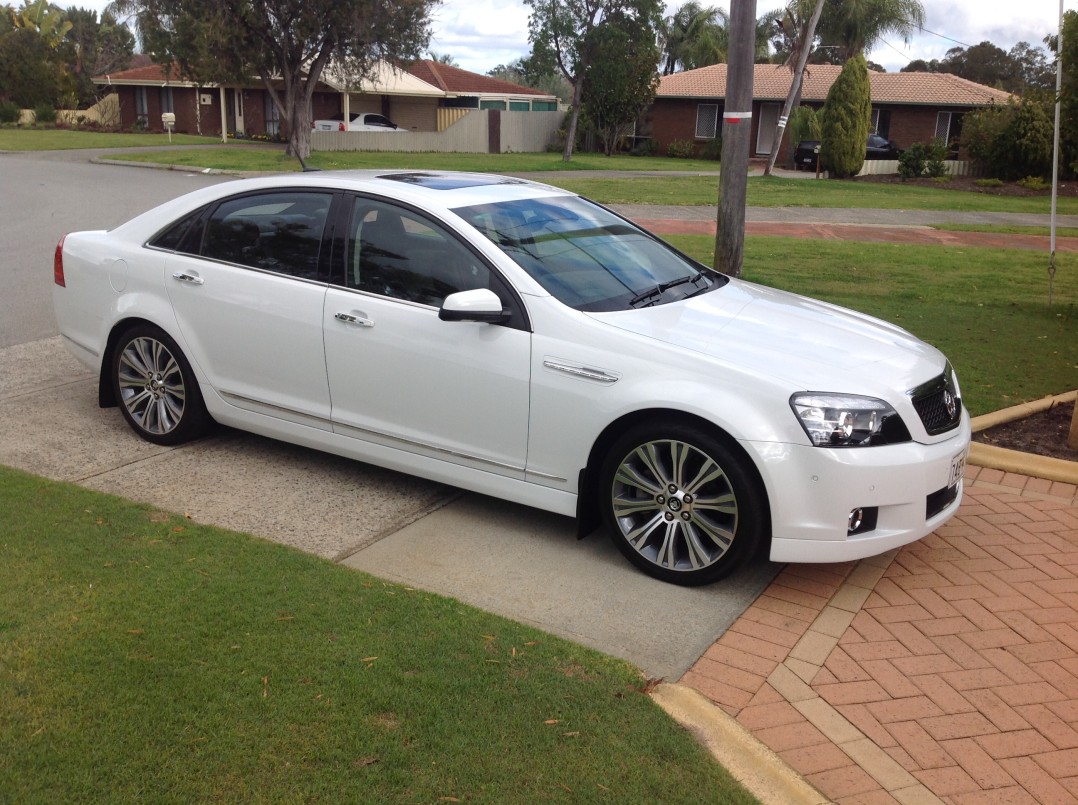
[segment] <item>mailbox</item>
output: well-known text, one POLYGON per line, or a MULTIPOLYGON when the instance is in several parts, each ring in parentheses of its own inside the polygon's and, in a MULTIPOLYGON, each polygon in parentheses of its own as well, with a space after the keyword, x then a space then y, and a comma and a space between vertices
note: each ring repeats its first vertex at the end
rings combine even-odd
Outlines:
POLYGON ((170 130, 174 128, 176 117, 174 113, 170 112, 166 112, 161 115, 162 123, 165 128, 170 130))

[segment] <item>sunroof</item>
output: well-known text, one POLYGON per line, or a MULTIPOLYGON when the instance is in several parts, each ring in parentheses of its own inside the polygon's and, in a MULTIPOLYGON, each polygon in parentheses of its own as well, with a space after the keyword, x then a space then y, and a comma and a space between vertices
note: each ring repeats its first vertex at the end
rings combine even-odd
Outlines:
POLYGON ((378 178, 416 185, 437 190, 449 190, 493 185, 520 184, 522 180, 499 176, 478 174, 434 174, 418 173, 398 173, 384 175, 378 178))

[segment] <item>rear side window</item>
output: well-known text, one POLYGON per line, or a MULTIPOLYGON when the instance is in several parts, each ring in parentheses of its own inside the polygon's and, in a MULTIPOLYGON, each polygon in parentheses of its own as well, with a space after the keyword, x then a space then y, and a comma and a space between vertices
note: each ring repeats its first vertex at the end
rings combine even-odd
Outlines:
POLYGON ((310 280, 319 280, 319 254, 333 194, 293 191, 250 195, 231 199, 219 204, 207 220, 199 253, 204 257, 310 280))
POLYGON ((197 253, 199 242, 197 235, 198 224, 205 211, 204 208, 187 215, 152 238, 147 245, 151 247, 173 251, 197 253))

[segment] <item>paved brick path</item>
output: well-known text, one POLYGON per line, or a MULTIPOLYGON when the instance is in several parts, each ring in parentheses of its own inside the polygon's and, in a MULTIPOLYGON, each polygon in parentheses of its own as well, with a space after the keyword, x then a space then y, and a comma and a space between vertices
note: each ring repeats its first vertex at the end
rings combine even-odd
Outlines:
POLYGON ((973 467, 967 471, 965 499, 958 515, 945 527, 914 545, 854 564, 788 566, 768 589, 681 680, 721 706, 828 797, 839 802, 1078 803, 1078 487, 973 467))

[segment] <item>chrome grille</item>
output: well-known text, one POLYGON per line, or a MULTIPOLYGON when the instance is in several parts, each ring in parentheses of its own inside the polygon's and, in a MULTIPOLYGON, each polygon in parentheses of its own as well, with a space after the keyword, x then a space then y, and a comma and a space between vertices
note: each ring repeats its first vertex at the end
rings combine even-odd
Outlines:
POLYGON ((958 427, 962 414, 962 405, 952 378, 951 368, 948 364, 943 374, 909 392, 913 404, 926 431, 931 435, 943 433, 958 427))

